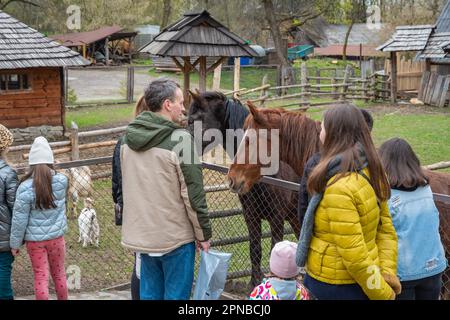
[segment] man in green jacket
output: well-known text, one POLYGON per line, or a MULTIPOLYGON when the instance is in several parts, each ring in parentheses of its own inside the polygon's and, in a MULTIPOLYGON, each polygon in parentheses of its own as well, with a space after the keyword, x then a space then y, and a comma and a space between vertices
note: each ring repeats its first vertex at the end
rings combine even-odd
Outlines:
POLYGON ((122 245, 141 255, 140 293, 141 299, 156 300, 170 299, 183 300, 189 299, 192 288, 194 273, 195 245, 207 252, 210 245, 211 229, 203 184, 202 168, 197 156, 193 137, 178 125, 183 117, 183 94, 178 84, 170 79, 157 79, 150 83, 145 92, 145 101, 149 111, 144 111, 128 126, 121 149, 121 167, 122 173, 123 209, 122 245))

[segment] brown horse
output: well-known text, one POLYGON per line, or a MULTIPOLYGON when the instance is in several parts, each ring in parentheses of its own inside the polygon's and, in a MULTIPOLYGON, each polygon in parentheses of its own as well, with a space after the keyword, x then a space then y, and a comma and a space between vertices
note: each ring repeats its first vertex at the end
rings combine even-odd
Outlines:
MULTIPOLYGON (((291 112, 281 109, 259 109, 250 102, 248 104, 251 114, 247 118, 244 125, 244 130, 253 129, 256 133, 258 145, 261 141, 261 129, 267 129, 269 133, 274 129, 279 129, 279 160, 288 164, 294 170, 297 175, 302 176, 305 164, 310 157, 315 153, 319 151, 320 145, 319 135, 320 131, 320 122, 312 120, 303 113, 291 112)), ((232 164, 228 173, 229 185, 231 190, 241 194, 246 194, 261 177, 261 169, 265 166, 261 163, 259 155, 253 158, 257 160, 252 163, 248 160, 253 157, 249 153, 249 149, 250 140, 245 137, 232 164), (245 163, 238 163, 238 159, 246 159, 245 163), (241 147, 245 143, 247 147, 241 147), (241 152, 246 154, 239 154, 241 152)), ((264 134, 264 138, 267 138, 267 150, 271 150, 272 145, 271 142, 270 134, 264 134)))
MULTIPOLYGON (((446 251, 446 257, 450 262, 450 203, 446 203, 440 200, 435 200, 436 205, 438 209, 440 216, 440 229, 441 239, 443 243, 444 247, 446 251)), ((430 186, 433 192, 439 194, 450 195, 450 174, 442 172, 433 171, 429 170, 424 170, 429 180, 430 186)), ((446 300, 450 300, 450 268, 448 267, 443 276, 443 282, 442 295, 446 300)))
MULTIPOLYGON (((245 129, 252 128, 258 132, 262 129, 279 129, 280 160, 285 162, 295 170, 297 174, 301 175, 305 163, 312 153, 318 150, 318 138, 320 130, 319 123, 307 118, 305 115, 282 110, 264 109, 257 109, 252 103, 248 102, 251 114, 246 120, 244 127, 245 129), (312 143, 306 143, 307 139, 311 139, 312 143)), ((259 162, 251 164, 247 163, 243 164, 232 163, 228 175, 230 188, 243 194, 249 191, 261 176, 260 171, 262 165, 259 162)), ((440 201, 435 201, 440 214, 440 231, 441 237, 446 253, 447 258, 450 259, 450 205, 440 201)), ((450 174, 425 170, 432 190, 435 193, 450 195, 450 174)), ((450 269, 447 269, 443 277, 444 286, 442 295, 448 299, 450 294, 450 269)), ((252 157, 249 153, 248 142, 242 141, 248 145, 244 148, 239 148, 238 152, 246 152, 240 157, 247 160, 252 157)), ((257 143, 262 142, 258 138, 257 143)), ((235 158, 235 163, 238 156, 238 154, 235 158)), ((266 143, 270 145, 270 140, 266 143)))
MULTIPOLYGON (((263 275, 261 267, 262 247, 262 221, 266 220, 270 225, 272 246, 283 239, 284 227, 284 221, 288 221, 298 238, 300 230, 300 225, 297 214, 298 193, 264 183, 256 183, 248 193, 239 195, 239 199, 242 205, 243 215, 249 234, 249 246, 251 265, 251 283, 252 288, 261 282, 263 275)), ((189 109, 188 120, 188 128, 197 139, 210 129, 220 131, 224 140, 217 143, 222 145, 232 159, 235 155, 241 138, 226 134, 227 131, 235 132, 242 129, 249 112, 239 101, 226 98, 223 94, 216 92, 206 92, 202 94, 191 93, 193 101, 189 109), (201 122, 202 130, 200 135, 195 135, 195 122, 201 122), (232 148, 225 148, 231 142, 232 148)), ((273 176, 279 179, 291 181, 296 183, 300 182, 300 174, 296 174, 293 169, 284 162, 281 162, 279 172, 273 176)), ((210 143, 201 137, 201 148, 204 153, 210 143)))

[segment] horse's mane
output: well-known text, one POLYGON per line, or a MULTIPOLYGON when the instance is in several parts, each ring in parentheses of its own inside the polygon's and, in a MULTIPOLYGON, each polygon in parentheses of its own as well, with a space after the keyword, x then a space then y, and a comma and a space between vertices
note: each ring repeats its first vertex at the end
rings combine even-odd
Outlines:
POLYGON ((239 100, 233 99, 229 99, 222 93, 218 91, 208 91, 203 93, 202 93, 201 97, 207 101, 210 102, 214 100, 218 100, 223 102, 226 109, 225 120, 226 123, 224 123, 227 129, 232 129, 234 130, 243 128, 244 122, 249 113, 248 109, 241 104, 239 100))
MULTIPOLYGON (((264 109, 260 110, 259 114, 269 126, 271 128, 276 128, 280 130, 280 160, 282 159, 293 168, 298 175, 303 175, 304 166, 309 158, 315 153, 319 151, 320 142, 319 138, 320 128, 319 122, 307 117, 304 113, 291 112, 281 109, 264 109)), ((253 127, 255 123, 254 117, 249 117, 246 122, 245 127, 253 127)))
POLYGON ((237 129, 242 129, 244 125, 245 120, 247 117, 249 113, 248 109, 243 106, 238 100, 232 99, 228 99, 226 102, 226 114, 225 118, 228 123, 227 124, 227 128, 230 129, 236 130, 237 129))

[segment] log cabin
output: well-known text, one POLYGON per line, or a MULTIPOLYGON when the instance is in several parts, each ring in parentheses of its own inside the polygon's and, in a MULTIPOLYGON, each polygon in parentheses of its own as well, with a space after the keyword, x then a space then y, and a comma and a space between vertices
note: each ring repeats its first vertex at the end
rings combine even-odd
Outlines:
POLYGON ((0 123, 13 130, 17 128, 24 132, 23 128, 38 127, 56 127, 64 130, 65 119, 64 90, 64 83, 63 68, 70 66, 82 66, 90 64, 89 60, 84 59, 77 53, 61 45, 2 11, 0 11, 0 123))

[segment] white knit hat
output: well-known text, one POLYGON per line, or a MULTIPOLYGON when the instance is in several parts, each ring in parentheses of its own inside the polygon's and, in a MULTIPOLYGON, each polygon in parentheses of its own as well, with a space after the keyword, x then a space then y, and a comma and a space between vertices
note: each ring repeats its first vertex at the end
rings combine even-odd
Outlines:
POLYGON ((29 158, 29 165, 44 164, 54 164, 54 158, 53 153, 47 140, 45 137, 39 136, 34 141, 31 147, 29 158))

